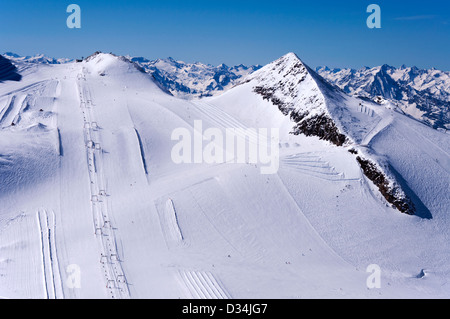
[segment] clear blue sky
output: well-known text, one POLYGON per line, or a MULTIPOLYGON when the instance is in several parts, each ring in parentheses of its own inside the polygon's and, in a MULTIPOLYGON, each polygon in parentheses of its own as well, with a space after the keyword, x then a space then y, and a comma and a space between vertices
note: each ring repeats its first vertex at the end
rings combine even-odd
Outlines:
POLYGON ((317 0, 279 0, 273 1, 257 0, 207 0, 184 1, 172 0, 69 0, 0 0, 0 53, 11 51, 23 55, 46 54, 53 57, 67 57, 72 58, 86 56, 97 50, 124 55, 143 56, 150 59, 170 57, 188 62, 198 61, 216 65, 223 63, 230 65, 241 64, 265 64, 289 52, 294 52, 310 66, 351 67, 374 66, 386 63, 395 66, 403 64, 427 68, 434 67, 450 71, 450 1, 444 0, 411 1, 397 0, 351 0, 347 1, 317 0), (366 25, 366 7, 372 3, 380 4, 382 12, 382 29, 368 29, 366 25), (78 4, 82 10, 82 29, 68 29, 66 25, 66 7, 72 3, 78 4))

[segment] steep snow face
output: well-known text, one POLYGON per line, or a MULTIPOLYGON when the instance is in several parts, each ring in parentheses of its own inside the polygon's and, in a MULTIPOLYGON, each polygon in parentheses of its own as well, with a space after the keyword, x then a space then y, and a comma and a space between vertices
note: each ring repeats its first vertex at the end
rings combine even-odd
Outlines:
POLYGON ((17 68, 12 64, 10 60, 0 55, 0 82, 7 81, 20 81, 21 79, 21 75, 16 72, 17 68))
POLYGON ((171 58, 152 61, 139 57, 127 57, 132 61, 137 63, 147 70, 160 84, 164 88, 176 96, 183 98, 189 99, 210 96, 220 94, 236 85, 240 79, 260 68, 260 66, 252 66, 248 67, 243 65, 229 67, 223 64, 216 67, 204 64, 198 62, 193 64, 177 61, 171 58))
POLYGON ((378 100, 380 96, 398 107, 407 114, 426 123, 435 128, 439 128, 450 129, 450 73, 434 69, 428 70, 421 70, 415 67, 408 68, 404 66, 400 68, 396 68, 386 65, 380 67, 370 68, 363 68, 359 70, 347 69, 330 69, 325 67, 317 68, 317 72, 331 83, 336 85, 347 93, 357 96, 369 98, 373 100, 378 100))

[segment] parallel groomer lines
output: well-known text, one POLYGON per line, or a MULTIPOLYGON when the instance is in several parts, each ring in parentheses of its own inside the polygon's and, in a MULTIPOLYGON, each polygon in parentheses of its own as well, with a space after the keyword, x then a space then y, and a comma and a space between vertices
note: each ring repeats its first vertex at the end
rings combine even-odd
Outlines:
POLYGON ((203 271, 194 271, 180 270, 179 274, 184 284, 193 298, 200 299, 231 299, 231 296, 229 294, 219 282, 212 273, 203 271))
POLYGON ((342 174, 339 174, 334 168, 330 166, 328 162, 323 161, 320 157, 312 154, 306 153, 308 154, 297 154, 286 156, 281 159, 281 167, 298 171, 317 177, 328 180, 333 180, 337 181, 343 179, 342 174))
POLYGON ((40 239, 41 254, 43 277, 43 282, 46 299, 63 299, 64 295, 62 286, 62 282, 56 245, 56 239, 55 235, 56 227, 56 219, 53 210, 49 213, 44 208, 37 211, 37 223, 39 231, 40 239))

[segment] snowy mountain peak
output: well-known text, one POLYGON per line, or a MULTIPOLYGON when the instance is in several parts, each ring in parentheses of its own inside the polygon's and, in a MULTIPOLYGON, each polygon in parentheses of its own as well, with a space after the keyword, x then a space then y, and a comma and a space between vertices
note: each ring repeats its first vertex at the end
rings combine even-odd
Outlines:
POLYGON ((279 60, 283 59, 287 59, 296 60, 301 62, 301 61, 297 54, 293 52, 288 52, 288 53, 281 57, 279 60))
POLYGON ((250 77, 253 78, 261 77, 261 75, 274 76, 278 75, 283 78, 285 78, 290 75, 294 77, 302 73, 306 75, 308 73, 302 61, 293 53, 290 53, 285 55, 273 62, 267 65, 260 70, 256 72, 250 77))
POLYGON ((336 144, 341 145, 345 142, 345 137, 339 136, 337 128, 329 121, 330 114, 326 100, 323 92, 330 89, 320 76, 319 76, 298 58, 297 54, 289 53, 250 75, 246 80, 254 83, 254 91, 265 99, 270 101, 279 108, 282 113, 291 117, 298 125, 294 131, 297 133, 308 133, 300 127, 305 123, 314 118, 325 117, 330 124, 330 129, 337 135, 332 138, 326 132, 319 133, 320 136, 329 140, 336 144))

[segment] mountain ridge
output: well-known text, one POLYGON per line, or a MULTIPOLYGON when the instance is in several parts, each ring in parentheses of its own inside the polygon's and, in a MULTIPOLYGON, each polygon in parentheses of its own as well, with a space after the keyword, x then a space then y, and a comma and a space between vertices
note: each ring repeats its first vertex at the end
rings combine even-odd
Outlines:
MULTIPOLYGON (((328 82, 342 90, 346 93, 360 98, 367 99, 383 104, 390 103, 390 107, 397 109, 401 112, 419 120, 436 129, 448 130, 450 126, 450 72, 433 69, 420 69, 416 67, 408 67, 404 65, 398 68, 386 64, 376 67, 364 67, 359 69, 318 67, 313 70, 328 82)), ((159 84, 161 88, 175 96, 187 99, 195 99, 218 95, 223 93, 244 81, 253 73, 261 69, 260 65, 249 66, 239 65, 230 67, 224 64, 214 66, 198 62, 188 63, 171 58, 151 60, 141 57, 124 56, 129 60, 137 64, 154 77, 159 84)), ((44 55, 22 57, 9 51, 4 56, 16 63, 22 62, 26 63, 59 64, 74 62, 73 60, 50 58, 44 55)))

